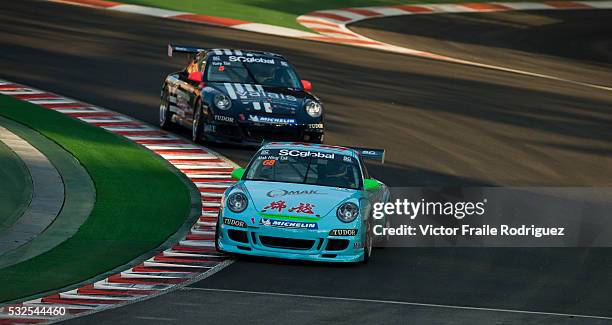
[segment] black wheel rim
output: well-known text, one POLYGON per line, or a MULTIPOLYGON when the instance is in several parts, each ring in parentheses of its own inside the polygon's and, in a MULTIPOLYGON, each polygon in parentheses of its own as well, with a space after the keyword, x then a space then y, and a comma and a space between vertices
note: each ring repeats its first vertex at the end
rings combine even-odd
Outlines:
POLYGON ((200 119, 200 109, 197 109, 194 115, 193 123, 192 128, 192 137, 194 141, 198 140, 199 133, 200 119))
POLYGON ((169 99, 167 93, 164 93, 164 97, 162 99, 160 106, 160 114, 159 118, 160 124, 162 126, 166 124, 167 114, 169 107, 169 99))
POLYGON ((373 245, 373 237, 371 231, 371 227, 369 224, 368 228, 368 232, 366 236, 366 245, 365 250, 366 248, 365 254, 367 254, 368 258, 371 257, 372 253, 373 245))

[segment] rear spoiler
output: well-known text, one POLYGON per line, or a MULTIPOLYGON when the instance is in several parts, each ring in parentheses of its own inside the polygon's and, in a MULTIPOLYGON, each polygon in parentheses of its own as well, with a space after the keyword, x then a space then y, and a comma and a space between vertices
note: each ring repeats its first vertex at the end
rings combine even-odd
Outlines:
POLYGON ((349 147, 352 149, 356 151, 365 159, 369 159, 379 161, 384 164, 385 152, 385 150, 383 149, 362 148, 358 147, 349 147))
POLYGON ((180 53, 195 54, 209 50, 205 48, 194 47, 190 46, 185 46, 168 44, 168 55, 169 57, 173 57, 173 52, 180 53))

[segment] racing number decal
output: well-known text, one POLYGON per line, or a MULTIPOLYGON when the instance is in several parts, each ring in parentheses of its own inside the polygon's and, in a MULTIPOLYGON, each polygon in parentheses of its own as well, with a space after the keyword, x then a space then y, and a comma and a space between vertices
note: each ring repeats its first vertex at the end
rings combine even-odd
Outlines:
POLYGON ((263 162, 263 166, 274 166, 276 162, 277 161, 272 159, 270 160, 264 160, 263 162))

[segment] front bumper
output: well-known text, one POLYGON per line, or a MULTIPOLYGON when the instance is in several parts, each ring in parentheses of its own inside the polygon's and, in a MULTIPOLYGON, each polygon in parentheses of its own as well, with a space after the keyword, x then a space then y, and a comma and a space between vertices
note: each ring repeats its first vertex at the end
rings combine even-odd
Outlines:
POLYGON ((279 141, 301 141, 319 143, 323 141, 323 136, 324 132, 322 123, 314 124, 300 124, 290 125, 248 122, 228 123, 212 121, 204 125, 204 134, 205 140, 216 142, 225 142, 250 145, 261 145, 262 140, 279 141))
POLYGON ((325 230, 321 229, 315 230, 279 228, 263 226, 250 226, 243 228, 226 225, 219 219, 218 236, 218 245, 220 250, 230 253, 278 258, 324 262, 343 262, 347 263, 364 261, 364 250, 362 246, 361 234, 358 232, 356 236, 329 236, 330 229, 325 230))

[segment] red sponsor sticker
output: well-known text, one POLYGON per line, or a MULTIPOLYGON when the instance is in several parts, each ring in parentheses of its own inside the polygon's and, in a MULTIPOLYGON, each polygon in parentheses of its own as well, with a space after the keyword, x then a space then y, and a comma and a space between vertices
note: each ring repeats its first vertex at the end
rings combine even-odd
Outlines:
POLYGON ((299 203, 299 205, 288 210, 290 212, 301 213, 310 214, 314 214, 313 210, 312 210, 315 206, 314 204, 308 203, 299 203))
POLYGON ((279 200, 281 201, 274 201, 272 202, 268 205, 264 207, 264 210, 268 210, 268 209, 272 210, 276 210, 280 213, 283 209, 287 207, 285 201, 279 200))
POLYGON ((275 165, 276 161, 277 160, 264 160, 263 162, 263 166, 271 166, 275 165))
POLYGON ((221 66, 217 69, 222 72, 225 71, 225 67, 223 66, 221 66))

